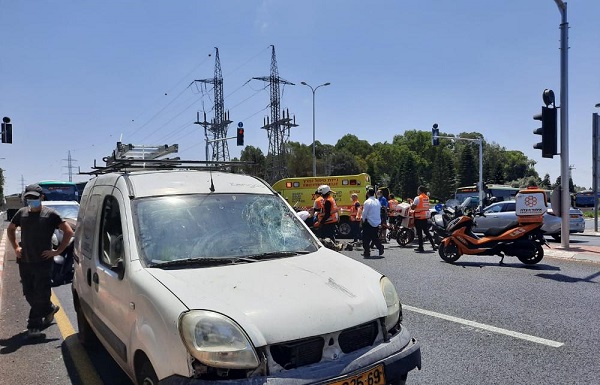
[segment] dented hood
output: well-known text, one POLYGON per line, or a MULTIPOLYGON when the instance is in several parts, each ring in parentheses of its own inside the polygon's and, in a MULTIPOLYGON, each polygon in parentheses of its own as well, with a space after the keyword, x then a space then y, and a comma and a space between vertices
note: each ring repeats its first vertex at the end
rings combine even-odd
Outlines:
POLYGON ((166 287, 188 308, 209 310, 223 314, 235 320, 248 334, 256 346, 292 340, 337 331, 385 316, 387 309, 380 287, 381 274, 359 262, 323 247, 315 253, 273 260, 215 267, 164 270, 155 268, 147 270, 166 287))

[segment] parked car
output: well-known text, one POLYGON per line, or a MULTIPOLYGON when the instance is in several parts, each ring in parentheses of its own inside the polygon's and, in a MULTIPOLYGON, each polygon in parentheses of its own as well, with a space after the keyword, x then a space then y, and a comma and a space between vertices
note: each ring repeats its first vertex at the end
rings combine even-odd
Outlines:
POLYGON ((254 384, 404 384, 409 371, 421 367, 420 346, 402 323, 402 307, 396 290, 390 279, 362 263, 323 246, 285 200, 261 179, 242 174, 174 169, 170 170, 118 171, 99 175, 88 182, 83 192, 75 239, 75 276, 72 288, 80 340, 89 347, 99 341, 136 384, 176 383, 195 384, 225 383, 229 385, 254 384))
MULTIPOLYGON (((477 216, 475 219, 475 224, 473 231, 477 233, 483 233, 490 228, 502 228, 518 220, 516 213, 516 200, 508 200, 495 203, 488 206, 483 210, 483 216, 477 216)), ((552 214, 547 212, 543 216, 543 224, 541 229, 545 235, 556 237, 556 236, 560 237, 561 219, 552 214)))
MULTIPOLYGON (((585 219, 582 211, 578 208, 570 207, 569 215, 570 217, 570 233, 583 233, 585 229, 585 219)), ((548 211, 550 214, 555 215, 553 211, 550 203, 548 203, 548 211)), ((557 238, 560 239, 560 233, 557 238)))
MULTIPOLYGON (((74 269, 73 260, 73 237, 69 245, 62 254, 54 257, 54 263, 52 267, 51 277, 53 286, 71 283, 73 278, 74 269)), ((64 220, 70 225, 73 230, 76 230, 77 218, 80 206, 78 202, 74 201, 44 201, 42 205, 55 209, 64 220)), ((57 249, 63 238, 63 231, 56 229, 52 237, 53 248, 57 249)))

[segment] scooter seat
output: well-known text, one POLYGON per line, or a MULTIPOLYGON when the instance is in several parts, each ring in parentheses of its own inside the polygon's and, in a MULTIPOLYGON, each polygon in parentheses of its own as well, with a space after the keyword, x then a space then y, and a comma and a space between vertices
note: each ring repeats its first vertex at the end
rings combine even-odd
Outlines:
POLYGON ((518 221, 513 221, 506 226, 502 228, 490 228, 484 232, 484 236, 497 236, 501 234, 510 229, 518 226, 518 221))

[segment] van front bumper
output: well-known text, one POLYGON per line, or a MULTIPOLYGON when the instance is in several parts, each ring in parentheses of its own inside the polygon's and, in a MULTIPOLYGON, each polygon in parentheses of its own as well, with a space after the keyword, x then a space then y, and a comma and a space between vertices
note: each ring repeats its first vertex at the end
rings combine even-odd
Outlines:
MULTIPOLYGON (((421 369, 421 356, 420 347, 417 341, 411 337, 407 329, 403 327, 397 335, 391 338, 389 342, 381 344, 346 355, 338 360, 323 362, 281 372, 268 376, 261 376, 232 380, 218 380, 219 385, 294 385, 325 384, 358 374, 380 364, 384 364, 386 383, 403 383, 408 373, 415 368, 421 369)), ((172 375, 158 382, 162 385, 214 385, 215 381, 210 381, 184 377, 179 375, 172 375)))

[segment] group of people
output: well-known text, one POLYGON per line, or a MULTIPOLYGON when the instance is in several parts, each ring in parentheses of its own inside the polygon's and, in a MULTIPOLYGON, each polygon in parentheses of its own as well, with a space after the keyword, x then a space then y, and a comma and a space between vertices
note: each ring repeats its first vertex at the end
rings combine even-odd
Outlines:
MULTIPOLYGON (((366 195, 366 200, 361 205, 357 192, 351 195, 350 217, 351 235, 355 244, 362 240, 363 250, 363 257, 370 258, 370 251, 372 247, 377 248, 380 257, 384 252, 383 243, 387 243, 386 239, 387 223, 394 224, 398 217, 396 209, 399 203, 391 193, 388 200, 381 189, 368 188, 366 195)), ((327 238, 336 243, 336 230, 339 219, 339 210, 333 195, 335 192, 327 185, 321 185, 315 192, 315 199, 312 208, 304 214, 304 219, 314 230, 318 237, 327 238)), ((423 242, 424 237, 430 241, 433 249, 437 249, 432 236, 429 232, 428 219, 430 206, 426 188, 421 185, 418 189, 418 195, 414 200, 407 199, 414 211, 414 221, 417 232, 418 246, 415 251, 424 253, 423 242)))

